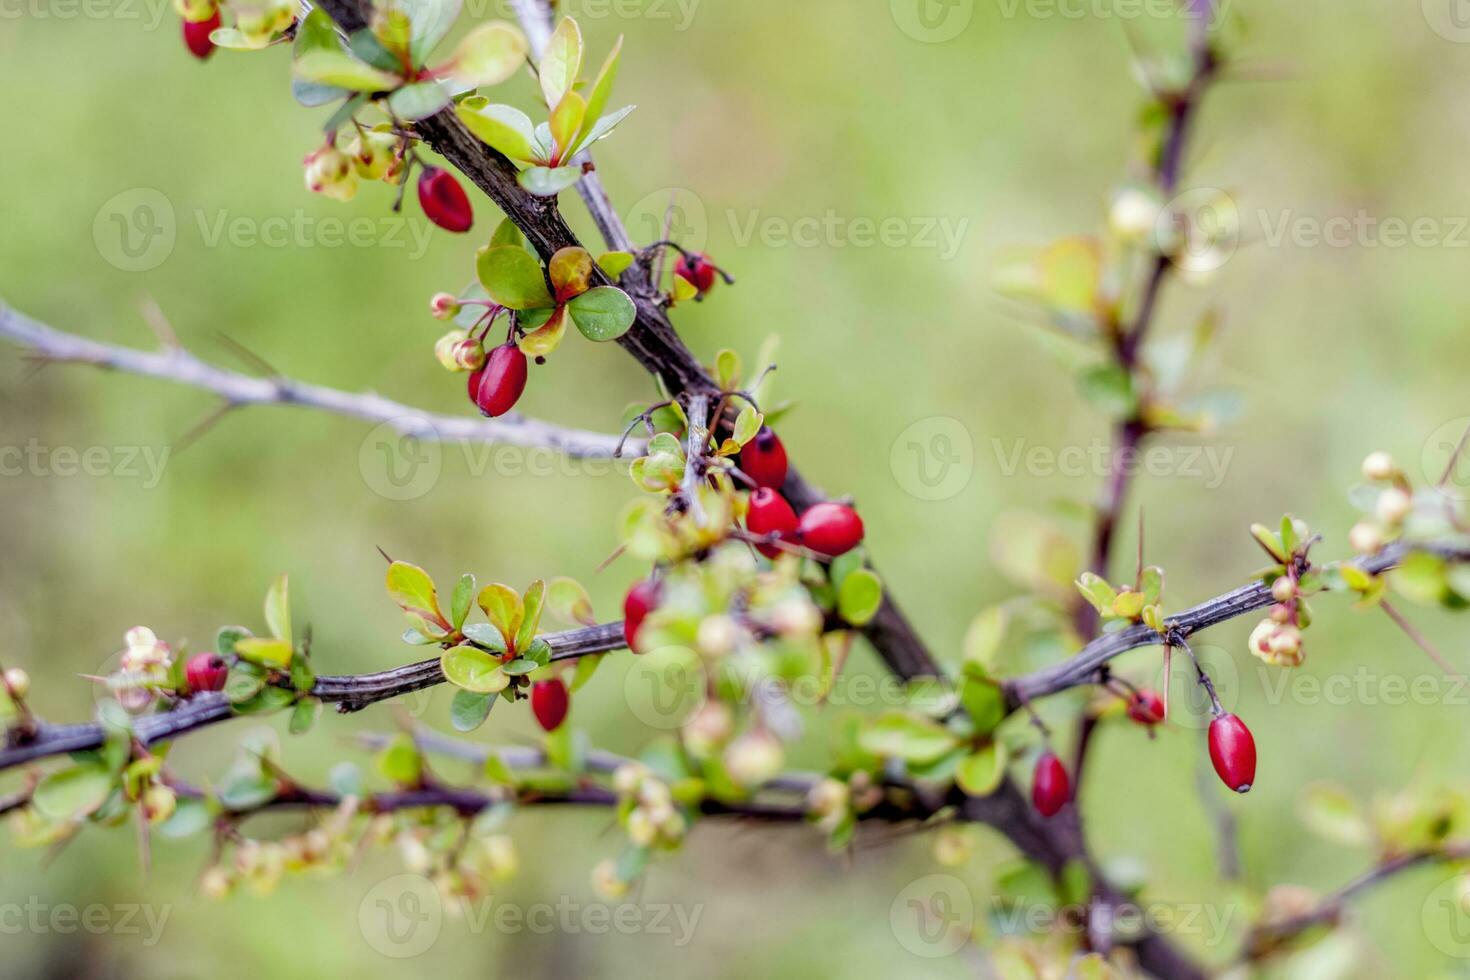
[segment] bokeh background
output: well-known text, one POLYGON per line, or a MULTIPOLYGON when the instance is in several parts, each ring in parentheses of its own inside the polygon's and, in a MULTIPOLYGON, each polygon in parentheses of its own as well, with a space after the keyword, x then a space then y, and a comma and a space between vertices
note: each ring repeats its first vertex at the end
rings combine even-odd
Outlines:
MULTIPOLYGON (((685 238, 704 245, 741 280, 675 318, 701 356, 782 335, 776 391, 799 404, 783 423, 785 441, 810 478, 861 503, 873 556, 926 638, 952 663, 973 613, 1016 592, 991 559, 993 528, 1028 508, 1080 539, 1084 526, 1060 504, 1090 500, 1097 476, 1005 465, 1018 442, 1053 452, 1094 445, 1107 428, 1071 378, 1086 356, 1045 334, 993 291, 992 268, 1006 248, 1099 229, 1108 193, 1128 171, 1140 98, 1130 51, 1175 51, 1183 30, 1166 6, 977 0, 802 4, 584 0, 574 6, 595 58, 626 33, 618 95, 640 107, 597 155, 607 188, 645 241, 672 188, 684 188, 685 238), (899 434, 937 418, 973 446, 967 481, 945 499, 923 500, 899 434), (897 219, 895 241, 867 245, 851 236, 851 221, 897 219)), ((1225 189, 1243 212, 1242 245, 1205 287, 1169 286, 1158 323, 1167 336, 1217 306, 1226 332, 1208 379, 1241 393, 1241 415, 1200 444, 1230 455, 1221 479, 1182 470, 1139 481, 1151 559, 1168 569, 1168 609, 1232 588, 1260 563, 1246 526, 1291 510, 1328 536, 1323 551, 1341 555, 1354 514, 1345 496, 1368 449, 1389 449, 1416 476, 1449 422, 1467 415, 1469 263, 1470 35, 1456 1, 1235 3, 1247 27, 1240 74, 1208 101, 1183 185, 1225 189), (1329 246, 1272 234, 1356 216, 1430 221, 1431 236, 1395 246, 1371 229, 1329 246)), ((289 99, 285 50, 192 61, 162 0, 18 0, 0 6, 0 86, 9 121, 0 161, 0 299, 54 326, 125 344, 152 343, 138 306, 150 296, 199 355, 237 366, 227 336, 294 377, 463 413, 462 385, 434 363, 427 296, 462 285, 497 216, 482 196, 471 235, 432 233, 413 204, 395 227, 381 184, 345 205, 306 193, 299 168, 321 120, 289 99), (167 199, 176 240, 161 258, 121 256, 112 216, 143 187, 167 199), (325 220, 371 219, 367 242, 340 245, 325 220), (270 244, 240 238, 283 218, 299 230, 270 244)), ((382 496, 367 425, 283 407, 242 410, 166 462, 160 479, 123 464, 131 451, 169 451, 214 404, 200 392, 68 366, 34 375, 8 346, 0 356, 0 447, 105 447, 115 473, 65 476, 45 465, 0 478, 0 656, 35 675, 34 706, 53 720, 88 716, 93 695, 77 675, 99 669, 135 622, 202 644, 221 622, 259 623, 260 598, 274 573, 290 572, 300 622, 313 623, 319 670, 362 672, 405 660, 375 545, 448 579, 464 570, 515 584, 562 573, 587 582, 604 619, 639 570, 624 560, 598 574, 631 486, 617 473, 524 472, 526 459, 444 449, 440 477, 416 500, 382 496)), ((145 881, 128 832, 89 832, 53 860, 0 843, 0 904, 148 903, 169 916, 158 937, 0 927, 0 953, 10 975, 152 976, 473 973, 522 977, 973 974, 972 958, 917 959, 889 919, 897 895, 935 867, 925 838, 906 838, 831 859, 811 831, 708 826, 650 872, 637 900, 701 909, 693 937, 512 931, 445 921, 436 942, 411 961, 384 956, 359 930, 359 907, 401 865, 389 852, 340 880, 288 879, 275 896, 204 903, 193 890, 205 843, 159 846, 145 881)), ((1245 650, 1246 619, 1208 636, 1238 668, 1237 710, 1251 721, 1264 757, 1256 790, 1233 800, 1247 882, 1333 888, 1372 859, 1313 838, 1293 815, 1301 787, 1327 777, 1364 796, 1417 779, 1466 780, 1466 695, 1441 682, 1425 703, 1389 703, 1378 682, 1436 673, 1384 617, 1323 600, 1303 676, 1372 675, 1368 697, 1274 697, 1245 650)), ((1200 793, 1202 733, 1179 726, 1155 740, 1115 725, 1100 736, 1083 803, 1097 853, 1147 870, 1159 902, 1220 901, 1213 821, 1200 793)), ((1356 906, 1352 938, 1292 967, 1310 976, 1465 976, 1466 962, 1430 940, 1424 904, 1445 874, 1424 869, 1373 893, 1356 906)), ((498 901, 594 903, 588 869, 619 845, 605 813, 529 812, 513 821, 524 871, 498 901)), ((565 424, 612 431, 627 403, 653 395, 648 379, 623 352, 573 339, 533 379, 522 408, 565 424)), ((629 714, 616 657, 577 701, 573 719, 603 745, 633 752, 653 734, 629 714)), ((287 767, 313 779, 353 750, 346 733, 392 727, 386 706, 286 742, 287 767)), ((197 777, 222 771, 247 720, 186 740, 173 761, 197 777)), ((957 873, 981 904, 1009 845, 984 829, 976 857, 957 873)), ((1470 667, 1462 625, 1431 609, 1414 619, 1459 666, 1470 667)), ((474 737, 490 743, 534 739, 526 712, 499 711, 474 737)), ((820 766, 835 710, 812 714, 812 737, 791 764, 820 766)), ((449 696, 441 691, 404 707, 446 731, 449 696)), ((1122 662, 1139 679, 1156 670, 1156 651, 1122 662)), ((565 194, 568 216, 591 236, 580 201, 565 194)), ((1231 948, 1183 939, 1218 962, 1231 948)), ((865 648, 847 669, 880 672, 865 648)), ((529 107, 524 79, 507 93, 529 107)))

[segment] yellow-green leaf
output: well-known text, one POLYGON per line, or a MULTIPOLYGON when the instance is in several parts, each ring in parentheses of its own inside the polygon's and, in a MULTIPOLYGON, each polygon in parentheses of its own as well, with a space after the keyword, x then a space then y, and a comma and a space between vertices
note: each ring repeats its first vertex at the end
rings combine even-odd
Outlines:
POLYGON ((513 310, 522 310, 552 307, 554 303, 547 289, 541 265, 521 247, 510 245, 494 245, 481 249, 477 255, 477 276, 491 299, 513 310))
POLYGON ((289 641, 292 637, 289 604, 289 595, 288 576, 283 573, 274 579, 266 594, 264 605, 264 614, 267 625, 273 635, 278 638, 289 641))
POLYGON ((522 602, 522 618, 516 634, 515 650, 524 654, 530 646, 536 634, 542 614, 546 590, 546 583, 539 579, 531 583, 524 594, 522 602))
POLYGON ((593 263, 590 254, 584 249, 573 245, 561 249, 553 254, 547 266, 548 274, 555 292, 554 298, 557 303, 563 303, 570 299, 587 291, 592 273, 593 263))
POLYGON ((404 611, 432 621, 443 622, 443 617, 438 605, 436 588, 432 579, 422 568, 407 562, 393 561, 387 570, 386 583, 389 594, 404 611))
POLYGON ((510 677, 501 670, 501 660, 474 646, 461 645, 450 649, 441 656, 441 669, 450 683, 462 689, 478 693, 493 694, 500 692, 510 683, 510 677))
POLYGON ((493 583, 484 587, 479 594, 477 601, 489 620, 503 636, 511 649, 515 649, 513 644, 523 616, 524 609, 520 595, 515 589, 500 583, 493 583))
POLYGON ((506 22, 496 21, 480 25, 464 37, 457 47, 453 59, 452 76, 466 88, 498 84, 511 78, 524 62, 528 48, 525 37, 518 28, 506 22))
POLYGON ((397 87, 401 80, 397 76, 374 68, 355 59, 343 51, 324 48, 316 48, 305 53, 294 62, 293 70, 296 78, 306 81, 364 92, 387 91, 397 87))
POLYGON ((994 741, 962 759, 956 769, 956 781, 965 792, 972 796, 985 796, 995 791, 1004 777, 1008 754, 1003 743, 994 741))
POLYGON ((572 17, 566 17, 561 20, 549 41, 539 67, 539 82, 546 104, 550 107, 558 105, 567 91, 571 90, 579 74, 582 56, 582 36, 577 22, 572 17))

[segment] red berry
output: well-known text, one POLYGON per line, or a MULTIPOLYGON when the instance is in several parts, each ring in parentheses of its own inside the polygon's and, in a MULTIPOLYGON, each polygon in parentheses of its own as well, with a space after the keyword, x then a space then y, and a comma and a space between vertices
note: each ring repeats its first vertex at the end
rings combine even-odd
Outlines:
POLYGON ((560 727, 567 715, 569 706, 569 694, 566 686, 560 677, 544 680, 532 684, 530 698, 532 711, 538 723, 546 731, 550 732, 560 727))
POLYGON ((768 487, 779 490, 785 481, 788 468, 787 455, 779 438, 769 426, 762 426, 753 439, 742 448, 739 458, 739 468, 760 487, 768 487))
POLYGON ((1127 713, 1130 718, 1140 724, 1151 727, 1162 722, 1165 717, 1164 703, 1160 695, 1152 689, 1140 689, 1133 694, 1128 703, 1127 713))
POLYGON ((797 528, 799 544, 828 558, 839 556, 856 547, 863 540, 864 528, 861 519, 853 508, 843 503, 824 502, 812 506, 801 515, 797 528))
POLYGON ((215 48, 210 36, 213 31, 221 26, 220 12, 217 8, 207 20, 199 21, 183 20, 183 37, 186 45, 191 53, 200 60, 207 59, 215 48))
POLYGON ((521 397, 527 382, 528 362, 524 353, 515 344, 506 344, 494 348, 490 353, 482 370, 470 375, 470 393, 472 399, 484 415, 491 417, 497 417, 509 411, 521 397))
POLYGON ((228 666, 224 659, 214 652, 201 652, 190 657, 185 666, 185 675, 187 686, 191 692, 212 691, 222 690, 225 685, 228 674, 228 666))
POLYGON ((657 607, 660 591, 658 583, 652 580, 642 580, 632 586, 626 596, 624 604, 624 636, 628 649, 635 653, 641 652, 635 642, 639 630, 645 617, 657 607))
POLYGON ((1044 817, 1051 817, 1061 810, 1070 798, 1070 783, 1067 771, 1057 756, 1052 751, 1046 751, 1038 759, 1033 777, 1032 798, 1036 810, 1044 817))
POLYGON ((1210 725, 1208 735, 1209 753, 1216 772, 1224 783, 1233 790, 1241 793, 1248 792, 1254 784, 1257 760, 1254 739, 1249 729, 1236 715, 1227 713, 1215 718, 1210 725))
POLYGON ((675 274, 694 285, 700 298, 706 295, 714 286, 717 274, 716 268, 704 253, 695 253, 689 258, 680 255, 675 264, 675 274))
POLYGON ((445 170, 435 167, 426 167, 422 170, 418 183, 418 198, 425 214, 432 222, 448 231, 460 233, 468 231, 473 223, 473 212, 465 192, 456 179, 445 170))
MULTIPOLYGON (((776 533, 789 538, 797 531, 798 519, 790 504, 775 490, 769 487, 761 487, 751 495, 746 516, 746 528, 753 534, 764 535, 776 533)), ((776 558, 782 550, 774 545, 762 544, 756 546, 760 553, 769 558, 776 558)))

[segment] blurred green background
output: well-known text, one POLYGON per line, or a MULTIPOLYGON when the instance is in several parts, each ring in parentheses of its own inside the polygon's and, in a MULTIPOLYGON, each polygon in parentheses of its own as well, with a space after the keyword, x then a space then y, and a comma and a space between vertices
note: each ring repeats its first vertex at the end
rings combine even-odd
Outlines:
MULTIPOLYGON (((703 357, 782 334, 777 393, 800 404, 783 424, 785 442, 810 479, 860 501, 874 558, 926 638, 951 663, 974 612, 1015 592, 990 559, 991 531, 1003 514, 1091 498, 1098 478, 1006 466, 1013 447, 1088 447, 1107 432, 1070 377, 1087 359, 1041 332, 992 290, 991 271, 1004 248, 1098 230, 1108 193, 1128 171, 1140 98, 1129 49, 1177 50, 1180 20, 1113 5, 958 0, 919 22, 916 3, 583 2, 573 6, 597 61, 619 32, 627 35, 616 98, 640 107, 597 155, 609 191, 643 241, 672 188, 686 188, 686 229, 741 281, 675 316, 686 341, 703 357), (921 500, 899 434, 930 419, 954 419, 974 448, 969 481, 945 500, 921 500), (864 245, 844 222, 898 220, 893 241, 864 245)), ((1290 511, 1311 521, 1336 556, 1355 517, 1344 495, 1368 449, 1389 449, 1418 480, 1422 457, 1466 406, 1470 180, 1469 47, 1446 6, 1238 2, 1249 29, 1239 76, 1208 101, 1183 186, 1224 188, 1245 214, 1241 246, 1206 288, 1168 287, 1159 333, 1183 329, 1218 304, 1226 332, 1211 378, 1239 389, 1245 410, 1204 444, 1230 457, 1221 482, 1183 472, 1140 480, 1151 560, 1167 567, 1169 610, 1236 586, 1260 561, 1246 526, 1290 511), (1342 246, 1271 240, 1282 220, 1294 228, 1357 214, 1433 222, 1434 239, 1396 247, 1365 231, 1342 246)), ((305 192, 300 169, 322 115, 290 101, 285 50, 190 59, 161 0, 108 0, 93 7, 29 0, 2 8, 0 83, 11 124, 0 158, 0 298, 48 324, 125 344, 150 344, 138 304, 152 296, 196 353, 235 367, 227 335, 291 376, 462 414, 462 386, 434 363, 427 296, 462 285, 498 216, 481 195, 470 235, 430 234, 415 204, 390 235, 388 188, 370 185, 346 206, 305 192), (160 191, 173 215, 174 246, 141 272, 121 267, 109 201, 143 187, 160 191), (261 229, 282 219, 301 229, 277 244, 250 244, 217 229, 261 229), (367 243, 335 246, 328 220, 373 219, 367 243)), ((598 574, 631 487, 621 475, 504 473, 451 445, 430 491, 406 502, 375 493, 367 425, 285 407, 239 411, 167 463, 162 475, 64 476, 45 467, 0 479, 0 656, 35 675, 34 707, 53 720, 87 717, 93 697, 77 674, 98 671, 136 622, 200 644, 224 621, 259 625, 259 601, 272 575, 286 570, 324 672, 363 672, 406 660, 375 545, 449 578, 465 570, 514 584, 565 573, 587 582, 605 619, 639 569, 623 561, 598 574)), ((812 830, 709 825, 652 870, 637 899, 702 909, 693 936, 507 932, 446 922, 433 946, 412 961, 387 958, 361 935, 358 908, 400 863, 386 852, 340 880, 288 879, 275 896, 203 903, 192 888, 206 844, 160 845, 144 881, 128 832, 89 832, 53 860, 4 845, 0 905, 148 902, 170 915, 160 936, 0 929, 0 951, 10 976, 401 975, 405 969, 530 977, 974 974, 969 958, 917 959, 889 921, 896 895, 934 866, 926 838, 906 838, 828 859, 812 830)), ((1416 704, 1272 695, 1243 646, 1249 619, 1208 634, 1238 670, 1237 704, 1262 746, 1261 779, 1249 797, 1224 802, 1237 815, 1246 881, 1333 888, 1372 860, 1313 838, 1293 815, 1300 787, 1326 777, 1365 795, 1419 778, 1465 780, 1465 692, 1416 704)), ((1202 734, 1180 726, 1155 739, 1113 725, 1100 735, 1083 802, 1097 854, 1146 866, 1153 900, 1222 902, 1211 819, 1199 792, 1202 734)), ((214 404, 200 392, 70 366, 35 375, 4 346, 0 447, 104 447, 121 469, 128 447, 171 448, 214 404)), ((1421 907, 1445 873, 1424 869, 1375 892, 1356 907, 1351 941, 1311 961, 1312 976, 1465 975, 1465 964, 1431 943, 1421 907)), ((499 901, 594 903, 588 869, 619 846, 605 813, 529 812, 514 820, 524 870, 499 901)), ((652 386, 630 357, 573 338, 534 376, 521 408, 548 419, 606 432, 652 386)), ((1382 617, 1323 600, 1303 674, 1432 677, 1435 669, 1382 617)), ((609 748, 633 751, 652 734, 628 714, 616 658, 578 700, 573 719, 609 748)), ((350 749, 343 734, 392 725, 385 706, 286 742, 287 767, 315 779, 350 749)), ((196 777, 220 772, 247 720, 182 742, 173 762, 196 777)), ((1470 666, 1461 623, 1424 609, 1414 619, 1459 666, 1470 666)), ((990 869, 1010 848, 984 829, 976 858, 957 873, 983 905, 990 869)), ((534 738, 527 713, 500 711, 474 738, 502 743, 534 738)), ((407 702, 429 725, 448 729, 446 693, 407 702)), ((820 766, 827 711, 791 764, 820 766)), ((1157 651, 1137 651, 1121 665, 1140 680, 1156 670, 1157 651)), ((570 192, 564 209, 591 241, 590 221, 570 192)), ((529 109, 530 86, 520 79, 507 92, 529 109)), ((847 669, 879 673, 864 649, 847 669)))

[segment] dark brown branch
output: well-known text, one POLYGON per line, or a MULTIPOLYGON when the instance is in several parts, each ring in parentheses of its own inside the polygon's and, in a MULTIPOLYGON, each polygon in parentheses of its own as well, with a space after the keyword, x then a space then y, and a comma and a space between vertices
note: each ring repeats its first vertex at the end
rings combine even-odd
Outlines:
MULTIPOLYGON (((318 677, 310 695, 338 705, 338 711, 356 711, 368 705, 446 682, 437 657, 385 671, 363 674, 318 677)), ((173 711, 139 717, 134 722, 134 737, 144 745, 151 745, 235 717, 232 705, 222 693, 208 692, 192 696, 173 711)), ((47 757, 99 748, 105 740, 106 730, 98 723, 55 725, 40 722, 33 738, 14 742, 0 750, 0 771, 47 757)), ((625 647, 621 623, 612 623, 542 636, 552 646, 552 661, 564 660, 625 647)))
MULTIPOLYGON (((1055 665, 1006 681, 1004 687, 1008 703, 1014 707, 1070 688, 1097 682, 1100 668, 1116 657, 1131 649, 1162 644, 1164 637, 1146 625, 1136 624, 1117 632, 1107 634, 1089 643, 1076 655, 1055 665)), ((1206 601, 1167 618, 1166 625, 1176 637, 1184 639, 1206 628, 1272 604, 1274 600, 1268 587, 1258 581, 1206 601)), ((1456 544, 1395 542, 1374 555, 1349 562, 1374 575, 1395 567, 1412 551, 1426 551, 1457 562, 1470 561, 1470 546, 1456 544)))
MULTIPOLYGON (((449 108, 414 124, 428 144, 476 185, 515 223, 544 261, 564 247, 582 246, 559 212, 556 199, 533 196, 517 184, 515 165, 500 153, 476 139, 449 108)), ((652 374, 662 379, 671 396, 693 391, 718 396, 718 385, 678 336, 663 307, 657 289, 640 263, 633 263, 617 283, 631 296, 636 308, 636 322, 618 343, 652 374)), ((942 676, 941 670, 918 635, 891 597, 891 588, 885 585, 882 606, 863 632, 888 667, 901 677, 942 676)), ((827 498, 792 466, 781 492, 798 513, 827 498)), ((367 25, 364 9, 356 0, 322 0, 320 5, 348 34, 367 25)), ((615 247, 625 247, 626 234, 608 206, 593 209, 599 225, 615 247)), ((594 267, 594 285, 611 284, 600 268, 594 267)), ((605 205, 605 196, 594 202, 605 205)))

